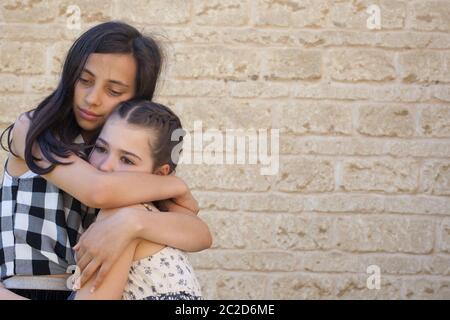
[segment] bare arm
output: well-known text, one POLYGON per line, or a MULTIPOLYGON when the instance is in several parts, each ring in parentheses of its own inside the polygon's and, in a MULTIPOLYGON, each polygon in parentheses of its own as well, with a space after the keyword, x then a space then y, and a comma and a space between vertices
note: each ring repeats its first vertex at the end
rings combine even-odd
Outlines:
POLYGON ((186 193, 188 189, 185 183, 177 177, 173 176, 162 176, 144 173, 130 172, 110 172, 106 173, 98 170, 85 161, 74 155, 70 155, 68 160, 74 163, 64 166, 60 165, 56 166, 50 173, 42 176, 47 180, 68 193, 88 206, 98 208, 114 208, 126 206, 142 202, 159 200, 171 198, 175 198, 186 193))
POLYGON ((127 281, 130 268, 134 255, 139 240, 134 240, 127 248, 111 268, 111 269, 105 276, 104 280, 101 285, 96 287, 95 281, 96 277, 92 277, 76 293, 75 300, 121 300, 127 281), (91 291, 94 289, 95 287, 95 291, 91 291))
POLYGON ((89 279, 100 268, 95 284, 99 285, 128 244, 135 239, 143 239, 151 242, 165 245, 187 251, 198 251, 209 248, 212 242, 212 238, 208 226, 194 214, 167 212, 160 212, 150 213, 140 205, 112 210, 117 212, 107 219, 95 222, 82 236, 76 246, 78 265, 82 271, 82 283, 89 279))
MULTIPOLYGON (((186 184, 180 179, 174 176, 162 176, 150 174, 131 172, 118 172, 106 173, 98 170, 82 159, 75 155, 72 155, 65 159, 58 159, 64 162, 73 162, 69 165, 57 165, 50 173, 42 176, 47 180, 61 189, 68 193, 88 206, 98 208, 115 208, 134 204, 146 201, 153 201, 179 197, 180 196, 184 197, 188 191, 186 184), (133 192, 129 192, 132 187, 133 192)), ((25 142, 27 132, 31 121, 25 115, 21 115, 14 125, 12 147, 13 151, 22 159, 24 158, 25 142)), ((42 162, 43 167, 49 165, 44 160, 42 162)), ((33 152, 39 153, 38 147, 33 152)))
POLYGON ((195 215, 175 212, 169 212, 148 214, 147 212, 136 212, 131 215, 135 218, 131 220, 133 233, 137 237, 151 242, 158 243, 190 252, 197 252, 209 248, 212 243, 212 238, 207 224, 195 215))

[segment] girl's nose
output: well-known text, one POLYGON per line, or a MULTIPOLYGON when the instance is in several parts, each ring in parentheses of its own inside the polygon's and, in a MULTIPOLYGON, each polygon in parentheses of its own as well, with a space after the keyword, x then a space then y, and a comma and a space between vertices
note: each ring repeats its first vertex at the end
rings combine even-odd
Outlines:
POLYGON ((90 106, 96 106, 100 104, 100 88, 97 88, 97 86, 92 86, 87 92, 85 99, 86 103, 90 106))
POLYGON ((114 161, 113 161, 112 157, 107 157, 101 164, 99 168, 102 171, 106 172, 110 172, 114 171, 114 161))

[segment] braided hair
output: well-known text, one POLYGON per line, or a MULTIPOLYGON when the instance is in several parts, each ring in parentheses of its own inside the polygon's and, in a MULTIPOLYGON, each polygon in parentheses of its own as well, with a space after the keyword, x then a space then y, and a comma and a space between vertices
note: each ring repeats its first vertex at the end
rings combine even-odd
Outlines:
POLYGON ((154 169, 165 164, 169 164, 170 168, 170 173, 175 170, 181 151, 181 146, 184 134, 178 134, 177 130, 183 130, 180 119, 174 112, 164 105, 146 100, 129 100, 119 104, 117 108, 110 117, 118 117, 125 120, 129 124, 152 130, 156 134, 150 143, 151 155, 154 161, 154 169), (179 149, 174 149, 178 147, 179 149))

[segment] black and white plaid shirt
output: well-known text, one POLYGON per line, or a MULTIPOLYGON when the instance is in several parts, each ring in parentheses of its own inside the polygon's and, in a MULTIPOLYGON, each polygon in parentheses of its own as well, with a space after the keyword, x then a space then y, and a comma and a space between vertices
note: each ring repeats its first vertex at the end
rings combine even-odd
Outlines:
POLYGON ((3 181, 0 191, 0 275, 1 279, 16 275, 41 275, 64 274, 69 266, 76 264, 72 248, 76 243, 82 233, 95 219, 96 209, 88 208, 72 197, 33 172, 29 171, 19 177, 13 177, 8 174, 5 166, 3 181))

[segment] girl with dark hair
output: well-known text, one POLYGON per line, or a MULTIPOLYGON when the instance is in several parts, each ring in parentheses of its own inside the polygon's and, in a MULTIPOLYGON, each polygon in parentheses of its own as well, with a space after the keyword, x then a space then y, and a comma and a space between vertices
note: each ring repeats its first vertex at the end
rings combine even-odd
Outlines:
POLYGON ((162 54, 157 44, 152 38, 144 36, 134 28, 121 22, 107 22, 91 28, 75 41, 66 58, 58 87, 33 110, 24 114, 1 135, 8 134, 8 155, 1 192, 0 257, 0 276, 6 287, 26 296, 39 299, 66 298, 65 273, 68 267, 75 264, 74 248, 82 272, 81 283, 87 281, 96 272, 95 286, 99 286, 115 261, 134 239, 140 238, 188 251, 197 251, 210 247, 211 238, 208 228, 196 215, 198 207, 185 183, 177 177, 133 172, 102 172, 84 161, 105 122, 119 103, 134 98, 152 100, 162 65, 162 54), (142 202, 164 200, 161 204, 169 213, 162 215, 147 215, 128 207, 106 220, 91 225, 98 210, 88 208, 119 208, 142 202), (131 185, 134 191, 129 193, 131 185))
MULTIPOLYGON (((182 138, 182 127, 179 118, 168 108, 160 104, 142 100, 135 100, 122 103, 108 119, 101 132, 88 161, 96 168, 104 172, 122 171, 145 172, 165 176, 172 174, 175 170, 181 150, 182 138)), ((93 292, 90 291, 93 281, 89 281, 84 287, 71 297, 77 299, 113 299, 136 300, 196 300, 201 298, 201 288, 186 255, 180 250, 144 240, 135 240, 126 249, 107 275, 102 285, 93 292)), ((132 207, 147 214, 154 215, 161 214, 155 205, 149 201, 132 207)), ((108 219, 116 213, 109 211, 100 210, 98 220, 108 219)))

